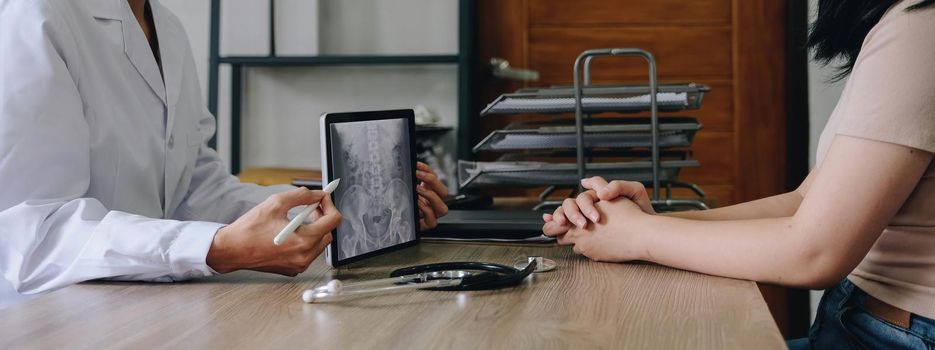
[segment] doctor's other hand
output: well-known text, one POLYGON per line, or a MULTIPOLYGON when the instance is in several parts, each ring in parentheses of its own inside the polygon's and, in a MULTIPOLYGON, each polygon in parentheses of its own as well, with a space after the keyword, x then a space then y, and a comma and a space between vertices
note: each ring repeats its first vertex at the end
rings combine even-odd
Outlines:
POLYGON ((558 245, 573 245, 574 252, 585 256, 595 261, 610 262, 621 262, 645 259, 645 253, 641 246, 640 235, 648 221, 652 216, 644 212, 638 204, 630 200, 622 198, 612 201, 600 201, 595 203, 595 210, 601 214, 600 221, 589 223, 584 227, 573 226, 560 234, 545 233, 550 236, 556 237, 558 245))
POLYGON ((426 163, 418 162, 417 165, 416 176, 420 183, 416 188, 418 195, 418 206, 420 214, 420 230, 423 231, 435 228, 437 225, 437 219, 447 214, 448 208, 443 199, 448 195, 448 189, 439 179, 433 170, 426 163))
POLYGON ((341 221, 342 217, 327 194, 322 191, 313 191, 303 188, 299 188, 273 195, 246 213, 231 224, 220 229, 216 234, 207 256, 207 264, 217 272, 224 273, 246 269, 294 276, 305 271, 309 265, 326 247, 332 240, 331 232, 341 221), (313 222, 301 225, 279 246, 273 244, 273 239, 289 222, 286 214, 294 207, 320 202, 319 210, 310 215, 313 222))

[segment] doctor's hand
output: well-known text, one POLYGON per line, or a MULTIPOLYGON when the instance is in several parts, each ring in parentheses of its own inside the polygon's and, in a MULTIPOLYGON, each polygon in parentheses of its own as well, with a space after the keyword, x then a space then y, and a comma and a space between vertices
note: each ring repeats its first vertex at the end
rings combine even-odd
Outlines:
POLYGON ((426 163, 418 162, 417 165, 416 176, 421 182, 416 188, 418 195, 418 205, 420 213, 420 230, 423 231, 435 228, 437 225, 437 219, 447 214, 448 208, 443 199, 448 193, 448 189, 438 178, 434 171, 426 163))
POLYGON ((332 240, 331 232, 341 221, 341 216, 328 195, 322 191, 312 191, 301 187, 293 190, 273 195, 246 213, 231 224, 220 229, 216 234, 207 256, 207 264, 217 272, 224 273, 246 269, 294 276, 305 271, 309 265, 326 247, 332 240), (273 238, 290 222, 286 214, 294 207, 320 202, 319 210, 310 214, 311 223, 301 225, 279 246, 273 244, 273 238))

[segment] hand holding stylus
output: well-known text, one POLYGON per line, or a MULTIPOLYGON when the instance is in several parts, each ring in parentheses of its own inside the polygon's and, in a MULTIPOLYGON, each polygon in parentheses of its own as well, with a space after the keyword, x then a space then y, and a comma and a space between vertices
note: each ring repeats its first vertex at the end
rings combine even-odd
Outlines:
MULTIPOLYGON (((276 236, 273 240, 274 245, 281 245, 283 242, 314 210, 318 208, 320 201, 313 204, 307 205, 303 211, 289 222, 276 236)), ((340 179, 335 179, 326 185, 323 190, 326 196, 331 194, 337 187, 340 182, 340 179)))
POLYGON ((305 188, 297 188, 292 190, 275 194, 244 214, 232 223, 219 229, 215 234, 206 258, 207 263, 215 272, 224 273, 244 269, 294 276, 306 270, 308 266, 332 241, 331 232, 340 224, 342 217, 326 192, 318 190, 309 190, 305 188), (299 225, 294 229, 294 233, 279 245, 271 244, 273 239, 291 221, 286 217, 291 208, 319 202, 318 209, 312 211, 313 222, 299 225))

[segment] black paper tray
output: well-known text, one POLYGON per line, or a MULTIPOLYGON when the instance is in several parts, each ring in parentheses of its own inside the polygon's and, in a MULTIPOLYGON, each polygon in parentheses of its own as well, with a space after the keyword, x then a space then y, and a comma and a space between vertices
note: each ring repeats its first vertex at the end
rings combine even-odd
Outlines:
MULTIPOLYGON (((496 151, 562 149, 576 148, 577 142, 574 120, 564 119, 541 122, 515 122, 503 129, 494 131, 474 147, 472 151, 496 151)), ((652 142, 650 118, 640 117, 638 118, 598 118, 585 121, 585 148, 619 148, 650 147, 652 142)), ((690 146, 696 133, 702 126, 694 117, 660 117, 659 122, 659 147, 681 147, 690 146)))
MULTIPOLYGON (((543 114, 566 113, 575 113, 574 89, 565 85, 547 88, 531 89, 521 89, 516 92, 501 95, 482 111, 480 115, 538 113, 543 114)), ((583 88, 582 109, 584 113, 592 114, 605 112, 636 113, 651 110, 649 86, 643 85, 602 85, 583 88)), ((664 84, 659 86, 657 97, 657 105, 660 112, 675 112, 683 110, 700 108, 705 93, 711 90, 707 85, 689 83, 687 84, 664 84)))
MULTIPOLYGON (((576 186, 579 182, 576 165, 571 163, 526 162, 522 161, 512 162, 476 162, 459 160, 458 169, 458 180, 460 188, 509 186, 514 187, 565 186, 576 186)), ((632 181, 652 181, 652 163, 648 161, 633 161, 631 162, 593 163, 587 164, 587 176, 601 176, 608 179, 620 179, 632 181)), ((673 181, 677 179, 680 169, 684 167, 696 167, 700 164, 695 160, 665 160, 660 162, 660 168, 659 177, 661 181, 673 181)))
MULTIPOLYGON (((502 153, 496 158, 496 162, 529 161, 561 162, 563 161, 570 162, 575 160, 577 154, 575 149, 548 149, 544 150, 529 150, 521 152, 516 152, 502 153)), ((599 149, 589 149, 585 155, 589 159, 597 158, 608 159, 621 159, 613 161, 619 162, 630 161, 651 161, 651 150, 647 149, 599 149)), ((659 151, 660 159, 664 161, 673 160, 690 160, 693 152, 689 149, 663 149, 659 151)))

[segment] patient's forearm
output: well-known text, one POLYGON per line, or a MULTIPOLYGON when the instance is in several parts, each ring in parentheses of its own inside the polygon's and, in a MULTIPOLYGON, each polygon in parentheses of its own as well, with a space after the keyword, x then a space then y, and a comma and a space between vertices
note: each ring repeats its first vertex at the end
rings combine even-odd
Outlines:
POLYGON ((818 254, 801 238, 806 228, 799 227, 791 217, 730 221, 715 221, 701 222, 668 217, 656 216, 647 220, 640 229, 639 245, 644 253, 642 259, 668 266, 714 275, 801 287, 819 288, 838 279, 839 266, 842 259, 827 259, 829 254, 818 254))
POLYGON ((786 193, 753 201, 715 209, 700 211, 689 211, 666 213, 662 215, 686 219, 711 221, 724 220, 741 220, 771 218, 786 217, 794 215, 802 200, 802 196, 796 191, 786 193))

